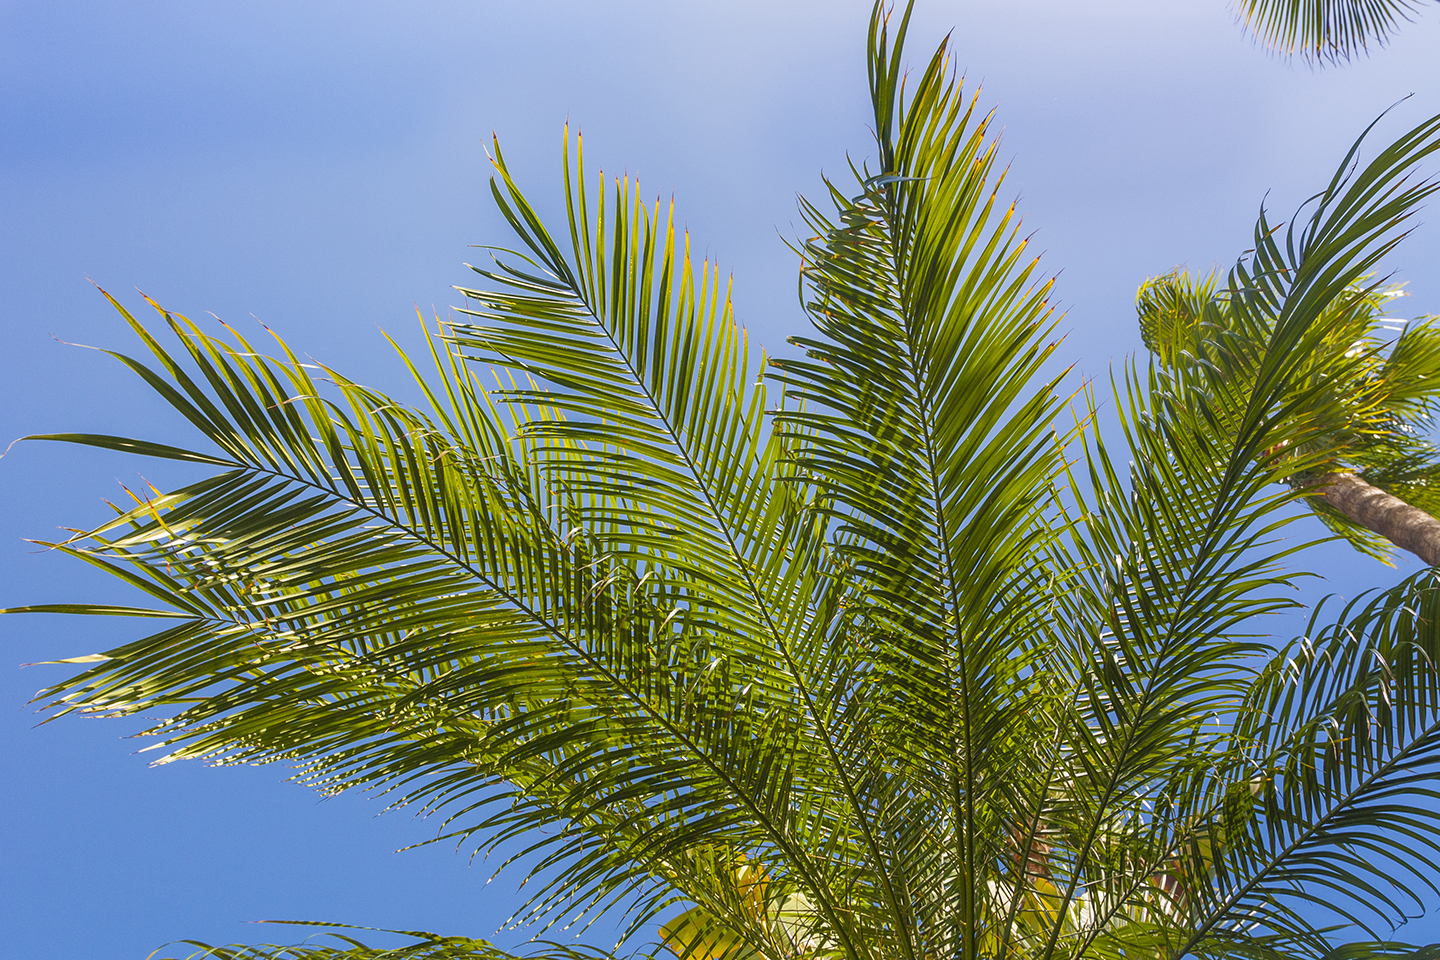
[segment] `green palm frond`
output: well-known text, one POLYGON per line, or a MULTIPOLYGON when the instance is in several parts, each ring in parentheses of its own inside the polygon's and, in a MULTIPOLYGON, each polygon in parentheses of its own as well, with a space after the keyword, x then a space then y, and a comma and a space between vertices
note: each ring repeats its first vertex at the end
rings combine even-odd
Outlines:
MULTIPOLYGON (((1068 873, 1066 908, 1084 898, 1084 915, 1050 925, 1047 952, 1069 937, 1083 950, 1110 952, 1204 950, 1214 924, 1196 929, 1195 904, 1223 848, 1203 824, 1221 817, 1238 790, 1248 797, 1249 780, 1224 773, 1229 748, 1204 734, 1213 717, 1243 712, 1249 684, 1241 665, 1265 649, 1251 640, 1265 615, 1294 604, 1283 595, 1293 578, 1282 562, 1299 547, 1278 542, 1296 492, 1277 491, 1273 481, 1313 470, 1329 450, 1324 418, 1297 416, 1296 410, 1315 410, 1330 384, 1309 374, 1337 335, 1334 306, 1400 238, 1413 206, 1435 189, 1430 182, 1405 186, 1406 171, 1440 147, 1440 125, 1432 119, 1358 170, 1342 167, 1306 222, 1290 228, 1282 246, 1262 213, 1256 230, 1257 252, 1230 273, 1222 304, 1209 294, 1210 280, 1142 289, 1141 304, 1151 308, 1150 338, 1157 355, 1144 376, 1132 368, 1117 396, 1132 462, 1128 477, 1119 477, 1101 440, 1088 457, 1088 482, 1074 481, 1074 498, 1086 507, 1074 542, 1080 577, 1061 607, 1083 653, 1105 665, 1079 678, 1083 725, 1074 725, 1074 757, 1086 766, 1060 778, 1071 790, 1035 816, 1072 837, 1063 857, 1053 842, 1048 864, 1053 877, 1068 873), (1153 878, 1162 871, 1170 882, 1158 897, 1153 878)), ((1270 934, 1312 954, 1324 938, 1298 913, 1246 914, 1246 935, 1270 934)))
POLYGON ((778 415, 776 428, 795 441, 794 463, 813 483, 836 536, 836 554, 855 590, 856 656, 867 663, 855 734, 886 745, 890 769, 867 785, 876 830, 891 839, 882 859, 897 904, 911 891, 917 953, 972 956, 989 906, 978 894, 1011 853, 1004 824, 1011 780, 1026 773, 1006 770, 1026 733, 1041 730, 1055 692, 1026 682, 1046 646, 1036 620, 1050 604, 1051 583, 1023 561, 1056 536, 1046 512, 1062 457, 1050 423, 1060 404, 1050 375, 1037 378, 1054 348, 1047 280, 1037 280, 1013 206, 1002 201, 991 126, 953 76, 944 44, 909 90, 899 60, 907 22, 902 19, 892 48, 886 22, 878 10, 871 27, 870 62, 880 169, 858 169, 854 196, 830 185, 833 214, 806 203, 806 219, 816 235, 802 251, 815 337, 794 338, 807 357, 774 362, 781 381, 802 406, 778 415), (917 895, 953 887, 954 896, 917 895), (915 830, 924 816, 940 820, 915 830))
MULTIPOLYGON (((186 955, 185 960, 603 960, 610 955, 596 951, 550 943, 536 944, 538 948, 520 956, 503 950, 484 940, 465 937, 442 936, 426 932, 389 930, 343 924, 296 921, 270 921, 293 926, 324 928, 328 930, 362 930, 410 938, 415 942, 392 948, 376 948, 344 933, 330 932, 323 935, 331 942, 321 943, 313 941, 292 945, 261 944, 216 946, 194 941, 180 941, 175 944, 195 949, 186 955)), ((163 949, 151 955, 151 960, 161 960, 163 949)))
MULTIPOLYGON (((407 787, 399 801, 458 806, 454 831, 482 836, 488 849, 543 822, 572 825, 535 846, 540 870, 563 860, 565 885, 544 886, 531 902, 540 917, 638 895, 637 926, 693 881, 690 850, 719 842, 776 862, 825 914, 844 953, 862 950, 835 903, 865 882, 853 844, 833 827, 853 816, 853 788, 829 730, 833 705, 806 684, 833 677, 837 653, 819 641, 838 596, 812 564, 814 528, 762 419, 764 395, 745 371, 745 344, 703 274, 698 284, 668 230, 657 262, 638 265, 623 244, 613 252, 603 205, 594 224, 573 224, 572 237, 598 235, 575 259, 613 280, 601 316, 581 310, 590 280, 564 287, 556 277, 582 275, 559 259, 539 297, 521 271, 497 273, 511 288, 501 295, 467 290, 501 326, 457 325, 435 352, 437 373, 420 381, 433 409, 420 413, 328 372, 337 400, 291 354, 269 361, 241 340, 227 345, 166 314, 199 378, 134 323, 160 362, 160 373, 122 357, 223 451, 207 455, 104 437, 53 437, 227 467, 218 477, 141 503, 113 522, 59 548, 118 573, 193 620, 118 650, 54 692, 62 709, 136 713, 174 705, 180 712, 154 729, 175 757, 300 761, 320 787, 407 787), (481 349, 533 379, 534 387, 486 394, 471 377, 468 361, 481 349), (546 361, 564 328, 572 331, 576 379, 546 361), (689 321, 672 350, 620 324, 652 322, 661 341, 689 321), (798 810, 788 800, 795 789, 809 798, 798 810), (655 287, 657 319, 643 315, 655 287)), ((511 213, 529 211, 497 157, 511 213)), ((525 237, 542 255, 555 247, 532 221, 525 237)), ((640 206, 623 209, 616 222, 633 227, 640 206)))
MULTIPOLYGON (((299 759, 324 788, 426 783, 404 800, 453 803, 507 781, 514 792, 489 793, 486 802, 518 801, 495 816, 456 829, 481 829, 492 846, 536 823, 574 819, 576 828, 551 840, 571 866, 563 894, 546 887, 536 899, 543 913, 574 901, 593 904, 651 878, 657 907, 669 901, 669 879, 690 843, 723 839, 743 849, 778 839, 805 871, 809 855, 790 834, 804 826, 785 805, 785 789, 806 782, 816 802, 810 818, 827 818, 825 778, 809 781, 800 697, 777 677, 777 650, 732 642, 751 623, 713 597, 731 584, 687 578, 662 556, 644 571, 627 567, 583 526, 566 527, 582 494, 552 495, 544 467, 512 456, 496 412, 455 355, 437 352, 451 404, 428 417, 335 377, 349 410, 320 400, 321 388, 297 361, 266 361, 243 343, 227 347, 174 318, 173 328, 219 398, 212 403, 157 341, 150 344, 185 393, 161 389, 230 454, 230 470, 175 493, 151 498, 84 539, 56 547, 114 571, 193 620, 118 650, 55 692, 65 708, 134 713, 174 704, 181 711, 154 730, 174 754, 231 761, 299 759), (709 778, 714 789, 708 810, 694 789, 709 778), (262 399, 239 393, 241 383, 265 385, 262 399)), ((107 446, 126 446, 104 438, 71 438, 107 446)))
POLYGON ((1267 47, 1283 56, 1299 55, 1312 63, 1331 63, 1348 60, 1368 52, 1371 45, 1383 45, 1403 23, 1409 21, 1427 5, 1417 0, 1236 0, 1237 13, 1245 28, 1267 47))
POLYGON ((1335 623, 1326 626, 1317 609, 1308 636, 1277 652, 1237 713, 1233 780, 1242 782, 1201 826, 1215 841, 1203 869, 1210 881, 1191 886, 1196 927, 1191 944, 1216 927, 1230 926, 1234 935, 1258 926, 1279 930, 1308 928, 1304 916, 1318 904, 1362 926, 1378 920, 1398 925, 1440 891, 1428 867, 1440 851, 1440 702, 1440 586, 1431 570, 1368 599, 1350 602, 1335 623))
MULTIPOLYGON (((1234 391, 1238 384, 1260 384, 1267 363, 1288 371, 1288 385, 1270 399, 1269 438, 1255 454, 1273 466, 1276 477, 1300 487, 1330 473, 1350 471, 1422 508, 1440 503, 1433 491, 1440 468, 1440 451, 1430 439, 1440 371, 1437 334, 1429 317, 1407 323, 1397 339, 1388 311, 1400 291, 1365 273, 1402 236, 1406 212, 1435 189, 1433 183, 1397 184, 1389 191, 1374 192, 1373 185, 1395 177, 1395 171, 1434 153, 1436 130, 1433 121, 1414 130, 1352 179, 1338 178, 1321 197, 1303 232, 1291 225, 1283 249, 1262 215, 1256 234, 1256 251, 1242 259, 1224 286, 1177 271, 1145 281, 1136 297, 1142 337, 1158 362, 1169 369, 1183 367, 1208 391, 1234 391), (1292 278, 1302 281, 1307 247, 1332 243, 1338 248, 1358 242, 1374 249, 1357 248, 1343 275, 1331 276, 1306 293, 1299 313, 1287 318, 1288 300, 1281 294, 1292 278), (1349 216, 1346 211, 1361 203, 1373 203, 1374 224, 1390 221, 1388 240, 1363 241, 1321 221, 1349 216), (1283 327, 1306 317, 1304 334, 1287 337, 1283 327)), ((1314 497, 1309 503, 1318 516, 1359 550, 1387 560, 1391 544, 1314 497)))
POLYGON ((1148 350, 1167 363, 1173 363, 1178 356, 1195 353, 1212 338, 1207 336, 1220 318, 1206 316, 1206 311, 1216 309, 1214 297, 1216 279, 1213 273, 1204 277, 1195 277, 1177 269, 1168 274, 1148 279, 1137 291, 1136 304, 1142 341, 1148 350))

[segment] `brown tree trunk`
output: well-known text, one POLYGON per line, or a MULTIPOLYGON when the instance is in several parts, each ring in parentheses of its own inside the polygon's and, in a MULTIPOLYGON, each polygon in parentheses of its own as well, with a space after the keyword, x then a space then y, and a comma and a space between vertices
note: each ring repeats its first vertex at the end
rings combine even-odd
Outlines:
POLYGON ((1393 495, 1371 485, 1352 472, 1326 474, 1318 482, 1319 493, 1332 507, 1356 523, 1384 537, 1396 545, 1414 554, 1432 566, 1440 564, 1440 520, 1393 495))

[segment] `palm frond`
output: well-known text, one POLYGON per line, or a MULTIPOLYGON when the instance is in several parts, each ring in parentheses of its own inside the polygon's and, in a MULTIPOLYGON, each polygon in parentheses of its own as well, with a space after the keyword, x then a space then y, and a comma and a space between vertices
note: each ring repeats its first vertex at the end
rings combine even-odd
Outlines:
POLYGON ((1236 0, 1237 15, 1247 30, 1272 51, 1287 57, 1297 54, 1311 63, 1332 63, 1349 60, 1368 52, 1372 45, 1383 46, 1402 24, 1408 21, 1425 6, 1417 0, 1236 0))
POLYGON ((1428 865, 1440 854, 1440 793, 1434 786, 1440 764, 1440 588, 1432 571, 1427 571, 1373 597, 1350 602, 1335 623, 1325 626, 1317 609, 1309 635, 1276 653, 1237 714, 1231 791, 1225 803, 1197 828, 1210 837, 1210 858, 1202 871, 1190 864, 1189 904, 1196 921, 1190 944, 1201 941, 1212 929, 1229 927, 1234 934, 1262 929, 1281 934, 1309 932, 1317 905, 1365 928, 1377 919, 1395 925, 1428 905, 1426 895, 1440 894, 1428 865))
POLYGON ((849 692, 855 736, 883 746, 892 759, 865 784, 875 829, 890 842, 881 859, 893 901, 913 917, 912 952, 927 955, 975 956, 989 907, 982 891, 1013 853, 1006 818, 1022 742, 1044 728, 1051 691, 1029 681, 1046 644, 1040 627, 1053 585, 1025 561, 1056 535, 1045 515, 1061 456, 1049 424, 1060 403, 1044 368, 1054 348, 1048 280, 1038 278, 1013 205, 1004 202, 992 125, 954 75, 943 43, 910 88, 901 67, 909 7, 892 38, 887 13, 878 6, 871 23, 869 59, 880 168, 857 167, 855 194, 828 184, 833 214, 806 202, 803 209, 814 236, 802 249, 809 312, 819 336, 793 338, 806 358, 772 363, 798 407, 780 412, 776 428, 795 440, 794 463, 812 484, 834 531, 837 558, 855 592, 849 643, 865 663, 863 686, 849 692))
MULTIPOLYGON (((1242 258, 1224 286, 1174 272, 1145 282, 1137 295, 1137 310, 1145 342, 1162 367, 1186 367, 1207 393, 1233 392, 1251 383, 1268 397, 1268 441, 1255 453, 1274 467, 1276 479, 1304 487, 1331 473, 1354 471, 1382 489, 1433 500, 1431 478, 1440 468, 1440 453, 1428 436, 1436 388, 1435 335, 1423 317, 1391 341, 1386 312, 1399 292, 1368 272, 1407 232, 1402 228, 1415 206, 1436 189, 1434 181, 1409 182, 1408 170, 1436 150, 1437 128, 1433 119, 1412 130, 1362 170, 1350 167, 1360 140, 1325 192, 1312 200, 1316 205, 1302 231, 1290 225, 1283 250, 1262 209, 1254 251, 1242 258), (1275 393, 1277 375, 1290 385, 1275 393)), ((1316 495, 1309 504, 1324 522, 1362 551, 1388 561, 1391 543, 1333 509, 1316 495)), ((1223 428, 1232 434, 1241 429, 1238 423, 1223 428)))
MULTIPOLYGON (((186 940, 170 945, 194 948, 184 960, 603 960, 610 955, 601 952, 552 943, 536 943, 537 948, 521 956, 502 950, 486 940, 433 934, 428 932, 392 930, 343 924, 299 921, 269 921, 286 925, 323 928, 328 931, 345 930, 366 931, 410 938, 414 942, 391 948, 372 947, 345 933, 327 932, 324 936, 329 942, 308 941, 301 944, 212 945, 186 940)), ((151 955, 152 960, 166 960, 160 956, 166 947, 151 955)))
MULTIPOLYGON (((296 360, 268 361, 243 343, 228 347, 169 317, 211 394, 150 338, 168 378, 127 360, 221 447, 229 469, 191 487, 147 499, 99 530, 57 547, 116 573, 191 620, 107 654, 87 671, 49 691, 63 710, 135 713, 173 707, 180 711, 153 730, 174 755, 228 761, 299 760, 322 788, 411 785, 408 800, 438 803, 486 793, 493 802, 522 798, 498 818, 482 818, 494 843, 535 823, 571 822, 572 830, 552 836, 553 858, 574 860, 569 886, 537 895, 541 910, 636 895, 657 910, 673 898, 688 845, 723 841, 744 849, 793 848, 802 875, 814 854, 798 847, 787 791, 802 783, 814 798, 812 823, 835 817, 824 801, 827 781, 803 772, 810 753, 793 692, 774 680, 774 648, 716 646, 716 637, 738 633, 723 607, 659 564, 637 572, 602 550, 582 526, 564 528, 574 498, 546 489, 547 476, 515 456, 499 416, 456 357, 437 350, 452 408, 426 416, 332 375, 348 410, 322 399, 322 388, 296 360)), ((130 449, 135 444, 91 437, 81 441, 130 449)))
MULTIPOLYGON (((1205 730, 1215 717, 1243 711, 1249 681, 1242 665, 1265 653, 1259 620, 1294 604, 1284 560, 1301 548, 1278 540, 1299 491, 1274 487, 1274 482, 1315 470, 1331 452, 1326 418, 1307 415, 1330 385, 1313 374, 1313 358, 1353 326, 1354 313, 1333 309, 1368 295, 1360 281, 1403 234, 1404 223, 1435 185, 1407 182, 1413 166, 1440 147, 1440 123, 1431 119, 1361 168, 1352 169, 1353 149, 1301 228, 1292 225, 1281 244, 1262 211, 1256 230, 1257 250, 1231 272, 1219 302, 1205 282, 1151 284, 1142 289, 1141 306, 1154 356, 1145 375, 1132 366, 1115 392, 1132 460, 1127 477, 1115 471, 1115 457, 1098 437, 1072 493, 1084 512, 1071 547, 1078 576, 1060 608, 1083 659, 1077 682, 1081 709, 1065 753, 1081 766, 1064 773, 1065 794, 1037 801, 1062 842, 1050 842, 1047 866, 1064 891, 1043 943, 1046 956, 1079 951, 1120 954, 1142 949, 1177 956, 1206 945, 1193 926, 1193 892, 1219 853, 1217 840, 1197 834, 1197 824, 1221 817, 1238 789, 1248 795, 1248 781, 1222 772, 1232 751, 1205 730)), ((1275 932, 1317 951, 1325 940, 1295 913, 1275 914, 1275 932)))
MULTIPOLYGON (((1429 442, 1392 427, 1429 421, 1440 380, 1440 339, 1429 320, 1412 324, 1392 345, 1375 334, 1389 290, 1376 272, 1436 185, 1412 171, 1440 149, 1440 118, 1426 121, 1361 165, 1357 142, 1326 189, 1282 232, 1262 209, 1251 250, 1223 280, 1170 274, 1142 287, 1139 312, 1151 362, 1126 364, 1110 384, 1121 432, 1103 432, 1093 386, 1070 400, 1080 414, 1065 428, 1050 292, 1004 189, 993 126, 940 47, 915 75, 903 69, 909 16, 875 5, 867 52, 878 159, 803 209, 811 236, 797 245, 812 334, 794 339, 804 355, 779 361, 752 354, 715 265, 694 260, 668 206, 587 167, 579 139, 565 141, 565 222, 546 226, 495 146, 492 192, 519 249, 494 249, 456 318, 426 330, 428 364, 399 353, 423 402, 408 405, 276 346, 272 356, 155 307, 174 347, 115 303, 153 359, 116 355, 200 434, 193 448, 88 433, 46 437, 210 467, 210 476, 172 491, 142 490, 109 522, 50 546, 121 578, 154 605, 43 604, 22 611, 155 618, 155 632, 102 653, 62 660, 82 669, 44 692, 53 713, 149 714, 161 759, 292 763, 319 790, 368 789, 441 820, 437 838, 522 860, 537 881, 517 923, 586 922, 618 906, 626 942, 659 919, 661 948, 683 960, 1042 960, 1226 955, 1259 960, 1429 960, 1424 950, 1376 940, 1336 948, 1332 920, 1369 927, 1401 917, 1424 874, 1414 854, 1439 851, 1436 632, 1440 585, 1421 577, 1313 625, 1307 638, 1277 650, 1265 618, 1294 607, 1303 541, 1286 538, 1316 475, 1344 463, 1424 492, 1440 472, 1429 442)), ((507 957, 487 942, 422 934, 387 952, 340 933, 328 944, 195 948, 230 959, 507 957)), ((535 960, 604 958, 550 944, 535 960)))

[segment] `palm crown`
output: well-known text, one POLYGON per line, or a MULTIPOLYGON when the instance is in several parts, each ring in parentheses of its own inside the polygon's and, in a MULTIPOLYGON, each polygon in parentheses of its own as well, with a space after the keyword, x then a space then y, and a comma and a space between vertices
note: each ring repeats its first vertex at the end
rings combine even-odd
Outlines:
MULTIPOLYGON (((1440 512, 1440 452, 1432 440, 1440 366, 1440 331, 1433 316, 1404 322, 1385 316, 1401 291, 1368 278, 1341 293, 1323 309, 1314 326, 1321 335, 1297 363, 1291 394, 1278 402, 1307 423, 1308 439, 1292 447, 1287 442, 1261 453, 1297 487, 1314 494, 1339 475, 1351 478, 1431 516, 1440 512)), ((1205 379, 1237 379, 1252 384, 1274 330, 1272 316, 1236 308, 1234 290, 1217 285, 1216 276, 1193 277, 1178 270, 1143 283, 1136 300, 1143 340, 1161 365, 1188 367, 1190 376, 1205 379)), ((1325 523, 1362 551, 1384 559, 1402 538, 1384 524, 1370 523, 1317 495, 1308 502, 1325 523)))
MULTIPOLYGON (((1280 536, 1307 487, 1280 485, 1324 466, 1336 443, 1328 411, 1335 392, 1316 367, 1371 294, 1355 294, 1433 185, 1406 180, 1415 163, 1440 149, 1440 118, 1426 122, 1356 171, 1346 165, 1288 240, 1261 223, 1256 250, 1227 278, 1226 323, 1252 330, 1243 376, 1213 376, 1223 358, 1127 365, 1116 388, 1128 470, 1098 433, 1089 394, 1062 396, 1049 292, 1002 191, 990 123, 953 77, 943 44, 914 79, 901 72, 908 13, 894 26, 877 5, 868 48, 878 158, 805 212, 814 237, 800 245, 812 332, 794 359, 754 361, 714 266, 694 263, 663 205, 642 203, 633 184, 588 173, 577 140, 564 165, 568 222, 558 235, 544 227, 496 149, 493 194, 521 243, 481 269, 460 318, 430 333, 431 363, 411 365, 425 404, 410 407, 279 349, 276 359, 160 311, 182 348, 172 352, 126 313, 156 361, 120 357, 207 438, 204 451, 94 434, 54 438, 212 466, 207 480, 145 498, 104 526, 57 545, 157 598, 160 609, 70 604, 21 610, 164 617, 161 632, 78 662, 87 669, 47 691, 58 712, 162 713, 152 731, 173 758, 297 763, 321 790, 368 787, 446 816, 445 833, 488 849, 520 837, 542 882, 527 917, 542 923, 619 906, 632 945, 663 920, 660 945, 688 960, 1240 955, 1309 958, 1335 952, 1332 924, 1398 922, 1431 881, 1420 860, 1440 848, 1433 780, 1440 765, 1440 591, 1428 572, 1334 613, 1323 606, 1301 642, 1264 640, 1263 617, 1290 608, 1300 548, 1280 536)), ((344 937, 329 946, 212 948, 214 956, 369 957, 381 954, 344 937)), ((420 935, 399 957, 502 957, 488 941, 420 935)), ((1399 944, 1356 942, 1343 956, 1405 955, 1399 944)), ((545 956, 595 952, 540 943, 545 956)))

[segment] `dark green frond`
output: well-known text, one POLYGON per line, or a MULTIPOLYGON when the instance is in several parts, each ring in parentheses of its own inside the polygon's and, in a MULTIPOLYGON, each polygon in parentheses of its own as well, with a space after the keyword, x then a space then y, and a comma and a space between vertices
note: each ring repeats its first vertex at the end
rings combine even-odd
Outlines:
POLYGON ((982 891, 1012 854, 1005 824, 1019 770, 1009 766, 1030 759, 1020 744, 1043 731, 1054 691, 1028 681, 1047 644, 1039 624, 1054 584, 1027 562, 1055 536, 1046 515, 1061 459, 1050 421, 1061 404, 1043 370, 1054 348, 1048 280, 1038 276, 1013 205, 1005 201, 991 123, 957 79, 943 43, 918 75, 906 78, 901 62, 909 8, 892 37, 889 16, 878 7, 871 25, 869 60, 880 168, 861 167, 850 193, 828 184, 833 213, 807 202, 803 208, 813 236, 803 247, 808 312, 819 336, 794 338, 806 357, 773 362, 793 404, 777 416, 777 429, 795 444, 791 454, 833 527, 837 557, 855 593, 848 638, 859 673, 848 691, 856 739, 882 746, 889 759, 856 786, 875 832, 888 909, 907 917, 906 955, 976 956, 991 906, 982 891))
MULTIPOLYGON (((1300 490, 1275 485, 1327 469, 1338 448, 1336 421, 1355 397, 1334 385, 1368 354, 1354 346, 1378 314, 1376 288, 1363 279, 1434 185, 1406 183, 1413 165, 1440 148, 1440 122, 1430 120, 1356 170, 1348 157, 1308 218, 1280 237, 1261 214, 1253 256, 1241 261, 1215 294, 1203 282, 1172 275, 1142 286, 1139 307, 1157 352, 1144 375, 1132 369, 1116 394, 1132 462, 1125 477, 1101 439, 1087 458, 1088 477, 1075 480, 1074 497, 1084 510, 1072 550, 1081 576, 1060 607, 1083 655, 1099 662, 1076 683, 1082 706, 1073 753, 1084 771, 1061 777, 1071 795, 1048 801, 1046 819, 1072 838, 1062 860, 1052 844, 1050 871, 1066 878, 1064 904, 1085 904, 1087 919, 1055 918, 1045 940, 1048 955, 1093 949, 1104 955, 1156 949, 1174 957, 1202 947, 1216 925, 1196 922, 1201 886, 1228 847, 1220 832, 1237 800, 1249 797, 1251 771, 1227 769, 1229 749, 1203 732, 1216 716, 1251 716, 1244 665, 1264 653, 1262 616, 1290 607, 1294 577, 1282 562, 1302 548, 1279 539, 1300 490)), ((1247 905, 1231 942, 1271 935, 1313 953, 1325 939, 1297 912, 1247 905)), ((1280 892, 1268 884, 1260 896, 1269 904, 1280 892)))
POLYGON ((173 755, 230 761, 300 761, 321 788, 403 788, 402 801, 459 805, 455 830, 479 831, 488 846, 536 824, 567 822, 571 830, 550 836, 548 855, 571 865, 566 888, 541 890, 534 906, 543 915, 571 903, 594 905, 643 892, 642 920, 685 886, 684 851, 722 839, 742 849, 777 851, 823 903, 828 866, 796 838, 831 821, 830 780, 805 772, 815 747, 805 732, 805 709, 774 646, 727 641, 745 632, 721 593, 659 557, 639 570, 599 546, 608 530, 573 524, 575 496, 541 472, 458 359, 442 351, 428 416, 334 376, 338 403, 293 360, 270 361, 245 345, 228 346, 175 319, 172 326, 212 392, 203 391, 175 358, 150 341, 169 377, 143 371, 228 454, 229 469, 196 485, 142 501, 111 523, 59 548, 112 571, 190 619, 111 653, 48 693, 61 709, 105 713, 177 710, 153 731, 173 755), (803 785, 814 801, 810 810, 791 810, 787 793, 803 785), (475 798, 501 803, 504 811, 490 817, 467 805, 475 798))
POLYGON ((1247 783, 1238 806, 1224 804, 1198 826, 1210 838, 1208 860, 1188 864, 1197 927, 1189 942, 1198 943, 1212 930, 1229 928, 1236 936, 1257 926, 1278 932, 1309 929, 1308 916, 1317 904, 1357 923, 1399 923, 1439 895, 1430 867, 1440 855, 1440 676, 1440 586, 1430 570, 1369 599, 1350 602, 1333 625, 1325 626, 1317 609, 1310 634, 1278 652, 1237 714, 1232 779, 1247 783))
MULTIPOLYGON (((1284 244, 1263 211, 1255 232, 1255 250, 1241 259, 1223 286, 1176 271, 1142 284, 1136 302, 1142 333, 1157 362, 1171 371, 1183 368, 1205 396, 1240 395, 1255 388, 1241 419, 1223 428, 1239 436, 1246 423, 1264 429, 1249 440, 1251 454, 1271 466, 1274 478, 1301 488, 1330 473, 1353 471, 1382 489, 1432 501, 1430 476, 1440 467, 1440 452, 1429 438, 1440 369, 1440 342, 1427 318, 1401 327, 1387 313, 1400 291, 1376 280, 1369 271, 1405 234, 1404 225, 1419 204, 1436 189, 1435 180, 1413 181, 1410 171, 1440 146, 1440 120, 1431 119, 1412 130, 1362 168, 1352 165, 1362 137, 1308 215, 1302 209, 1284 234, 1284 244)), ((1388 543, 1315 497, 1311 505, 1324 522, 1363 552, 1386 558, 1388 543)))

